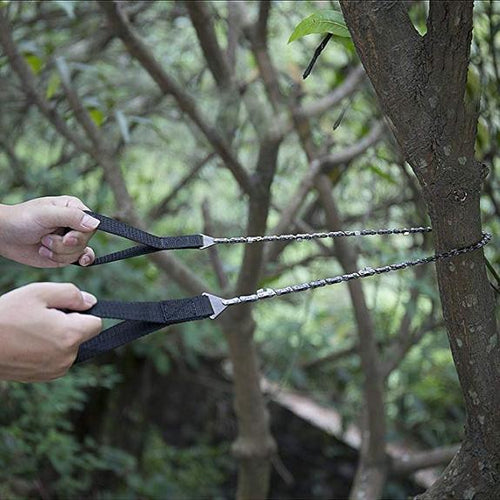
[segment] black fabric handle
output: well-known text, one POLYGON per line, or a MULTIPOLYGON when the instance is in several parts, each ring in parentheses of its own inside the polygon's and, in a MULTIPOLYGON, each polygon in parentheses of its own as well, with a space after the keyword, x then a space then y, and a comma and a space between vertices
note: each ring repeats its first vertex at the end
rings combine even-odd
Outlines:
POLYGON ((137 246, 96 258, 92 265, 97 265, 164 250, 191 249, 200 249, 204 244, 202 235, 167 236, 162 237, 151 234, 122 222, 92 211, 85 211, 86 213, 99 220, 100 223, 97 229, 104 232, 122 237, 141 244, 137 246))
POLYGON ((204 319, 210 317, 214 312, 208 297, 202 295, 194 297, 157 302, 126 302, 100 301, 84 313, 104 318, 123 319, 126 320, 105 330, 95 337, 81 344, 75 363, 84 362, 98 355, 121 346, 129 342, 169 325, 179 323, 204 319))

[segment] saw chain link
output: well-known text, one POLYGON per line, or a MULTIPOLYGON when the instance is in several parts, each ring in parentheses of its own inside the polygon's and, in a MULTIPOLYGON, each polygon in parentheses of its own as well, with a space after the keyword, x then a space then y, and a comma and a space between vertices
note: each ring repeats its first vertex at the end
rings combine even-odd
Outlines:
MULTIPOLYGON (((226 306, 251 302, 314 289, 326 286, 386 273, 450 258, 480 249, 491 240, 491 235, 484 232, 480 241, 468 246, 454 249, 429 256, 374 268, 367 267, 352 273, 348 273, 329 278, 321 279, 275 289, 271 288, 260 289, 256 293, 222 300, 226 306)), ((253 243, 259 241, 273 241, 291 239, 289 240, 353 236, 365 236, 385 234, 400 234, 404 235, 432 231, 428 226, 418 228, 347 231, 341 231, 326 233, 313 233, 309 235, 290 235, 234 238, 223 238, 225 243, 253 243)))

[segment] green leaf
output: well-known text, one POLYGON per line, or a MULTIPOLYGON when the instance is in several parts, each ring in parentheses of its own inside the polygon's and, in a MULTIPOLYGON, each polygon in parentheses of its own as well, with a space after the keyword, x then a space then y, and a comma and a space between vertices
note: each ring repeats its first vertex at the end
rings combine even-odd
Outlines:
POLYGON ((87 108, 89 114, 92 119, 98 128, 99 127, 100 127, 104 121, 105 117, 103 112, 100 109, 96 108, 87 108))
POLYGON ((24 53, 24 58, 27 63, 28 64, 35 75, 39 74, 43 66, 43 62, 41 58, 34 54, 30 53, 26 53, 25 55, 24 53))
POLYGON ((61 81, 59 74, 56 72, 52 72, 49 78, 49 80, 47 86, 46 95, 46 99, 49 100, 53 97, 59 88, 61 81))
POLYGON ((324 11, 320 11, 312 14, 303 20, 296 26, 289 39, 288 44, 307 35, 315 33, 318 34, 330 33, 336 36, 349 38, 350 35, 342 15, 340 12, 333 10, 328 10, 324 11))

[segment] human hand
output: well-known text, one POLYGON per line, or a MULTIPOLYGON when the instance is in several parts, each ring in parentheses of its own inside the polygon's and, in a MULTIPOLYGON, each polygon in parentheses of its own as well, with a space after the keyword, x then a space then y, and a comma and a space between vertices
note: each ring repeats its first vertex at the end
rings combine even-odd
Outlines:
POLYGON ((94 252, 87 244, 97 228, 99 221, 84 213, 88 208, 77 198, 69 196, 39 198, 15 205, 0 205, 0 254, 14 261, 33 266, 47 268, 62 267, 77 261, 84 266, 91 264, 95 258, 94 252), (71 230, 65 234, 69 227, 71 230))
POLYGON ((80 291, 75 285, 55 283, 37 283, 24 286, 0 296, 0 380, 11 380, 27 382, 47 381, 64 375, 73 363, 77 355, 80 344, 98 334, 102 327, 102 320, 95 316, 80 314, 76 312, 65 313, 58 309, 81 311, 87 310, 96 303, 96 298, 90 294, 80 291))

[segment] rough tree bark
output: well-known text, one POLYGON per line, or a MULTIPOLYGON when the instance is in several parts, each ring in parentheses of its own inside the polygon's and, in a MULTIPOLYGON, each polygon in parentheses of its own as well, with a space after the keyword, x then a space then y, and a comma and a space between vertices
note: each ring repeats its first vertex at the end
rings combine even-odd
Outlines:
MULTIPOLYGON (((477 113, 477 107, 466 102, 465 91, 472 27, 473 1, 431 1, 426 34, 421 36, 411 23, 405 2, 393 1, 360 2, 341 0, 341 6, 358 53, 377 94, 383 109, 392 122, 397 140, 420 183, 432 223, 436 252, 472 244, 481 239, 481 223, 479 205, 482 175, 481 167, 474 157, 477 113)), ((443 312, 451 348, 464 396, 467 415, 464 443, 438 481, 420 499, 443 498, 498 498, 500 491, 500 393, 497 389, 500 372, 500 346, 495 316, 494 295, 487 278, 482 249, 446 262, 438 262, 436 266, 443 312)))

